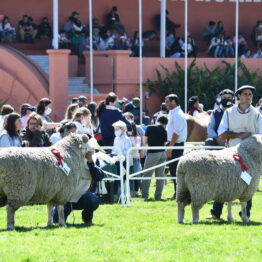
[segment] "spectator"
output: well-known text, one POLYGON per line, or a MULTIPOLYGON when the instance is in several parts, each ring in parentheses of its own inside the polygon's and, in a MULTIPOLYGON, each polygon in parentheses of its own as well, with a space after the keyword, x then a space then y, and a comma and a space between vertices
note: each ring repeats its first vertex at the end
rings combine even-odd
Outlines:
POLYGON ((224 28, 223 23, 222 21, 218 21, 216 25, 216 27, 215 32, 217 36, 221 35, 221 34, 225 36, 224 28))
MULTIPOLYGON (((184 113, 181 109, 180 106, 180 102, 178 96, 174 94, 171 94, 166 97, 165 102, 169 111, 169 116, 167 128, 167 139, 169 142, 169 146, 184 146, 184 142, 186 141, 187 137, 187 123, 186 118, 184 113)), ((169 160, 177 158, 183 155, 183 149, 176 149, 174 150, 167 150, 167 156, 169 160)), ((178 162, 179 161, 174 161, 176 162, 172 162, 169 166, 170 172, 172 177, 176 177, 176 170, 178 162)), ((174 180, 174 194, 169 198, 171 199, 175 199, 176 197, 176 180, 174 180)))
MULTIPOLYGON (((140 42, 139 39, 139 33, 137 30, 134 34, 132 41, 131 48, 132 52, 131 57, 139 57, 140 52, 139 43, 140 42)), ((142 56, 144 56, 144 41, 142 41, 142 56)))
POLYGON ((46 38, 47 38, 51 39, 52 37, 52 29, 50 25, 47 17, 44 17, 42 20, 42 21, 38 28, 38 33, 37 37, 41 39, 46 38))
MULTIPOLYGON (((143 139, 143 146, 164 146, 167 141, 167 133, 165 129, 168 122, 167 116, 163 115, 159 115, 156 121, 156 124, 148 127, 146 131, 145 135, 143 139)), ((145 160, 144 169, 147 169, 155 165, 158 165, 165 162, 166 158, 166 154, 164 149, 157 150, 148 150, 148 152, 145 160)), ((143 173, 143 177, 151 177, 155 170, 155 177, 164 177, 165 165, 157 168, 153 170, 143 173)), ((161 200, 164 183, 164 180, 156 180, 155 200, 161 200)), ((148 199, 149 195, 150 180, 142 180, 142 197, 146 200, 148 199)))
POLYGON ((240 56, 240 58, 251 58, 252 56, 251 55, 251 51, 247 49, 245 53, 240 56))
POLYGON ((87 97, 85 96, 79 96, 78 99, 78 103, 79 107, 83 107, 87 106, 87 97))
POLYGON ((73 53, 77 55, 80 55, 80 46, 81 42, 85 39, 84 38, 83 34, 80 33, 82 32, 76 31, 71 39, 71 48, 73 53))
POLYGON ((251 57, 254 58, 262 58, 262 49, 260 46, 257 50, 257 52, 251 57))
POLYGON ((227 57, 234 57, 235 55, 233 44, 233 43, 230 37, 229 36, 227 37, 226 38, 224 42, 224 56, 227 57))
POLYGON ((51 118, 49 116, 52 112, 51 104, 52 102, 51 100, 47 98, 44 98, 40 100, 38 105, 37 108, 37 112, 40 116, 42 119, 43 120, 47 122, 52 122, 51 118))
POLYGON ((87 134, 89 137, 90 139, 93 135, 93 128, 91 122, 91 114, 89 110, 85 107, 79 107, 75 112, 73 116, 73 122, 76 126, 76 133, 79 134, 87 134))
POLYGON ((74 104, 71 104, 67 107, 65 115, 65 120, 69 120, 68 121, 72 120, 74 114, 79 107, 80 106, 76 103, 72 103, 74 104))
POLYGON ((211 42, 208 48, 208 53, 214 57, 218 57, 219 54, 222 53, 223 49, 224 40, 224 36, 222 35, 218 36, 216 36, 211 39, 211 42))
MULTIPOLYGON (((67 218, 73 210, 82 210, 82 219, 85 224, 89 226, 93 225, 93 217, 94 211, 98 208, 100 203, 100 199, 94 194, 89 191, 89 188, 91 183, 87 180, 83 180, 79 182, 80 186, 76 190, 70 201, 71 202, 66 203, 64 207, 64 212, 65 220, 66 222, 67 218)), ((92 159, 92 152, 88 152, 86 155, 86 167, 90 172, 91 177, 104 177, 104 173, 100 168, 95 165, 92 159)), ((58 223, 58 215, 57 208, 54 209, 53 219, 54 223, 58 223)))
POLYGON ((209 43, 213 37, 214 38, 216 35, 216 22, 212 21, 209 21, 209 22, 208 26, 205 27, 203 32, 203 36, 204 40, 205 40, 209 43))
POLYGON ((19 114, 15 113, 11 113, 6 117, 4 125, 4 130, 1 132, 0 137, 0 148, 7 147, 21 147, 22 145, 22 139, 20 135, 21 125, 21 118, 19 114))
POLYGON ((105 33, 107 34, 103 34, 97 47, 99 48, 97 49, 103 51, 107 50, 112 49, 113 45, 114 45, 114 41, 112 37, 111 36, 111 32, 109 30, 105 33))
POLYGON ((189 98, 188 107, 188 114, 194 117, 198 117, 200 112, 199 107, 199 100, 198 96, 193 96, 189 98))
POLYGON ((257 46, 258 48, 262 43, 262 21, 259 21, 259 22, 256 28, 255 33, 255 38, 257 46))
POLYGON ((71 39, 73 35, 73 24, 75 20, 74 17, 70 16, 64 26, 64 28, 63 28, 66 33, 66 37, 69 39, 71 39))
POLYGON ((76 133, 76 131, 77 127, 76 127, 75 123, 66 121, 67 122, 64 122, 57 132, 51 135, 50 140, 51 143, 54 144, 61 140, 65 137, 71 133, 76 133))
POLYGON ((71 49, 71 41, 67 38, 66 33, 64 30, 62 30, 59 35, 58 37, 59 45, 59 49, 71 49))
POLYGON ((28 21, 30 25, 30 26, 32 29, 32 37, 34 41, 38 32, 38 27, 34 22, 32 17, 28 17, 28 21))
POLYGON ((42 129, 43 123, 41 118, 37 113, 33 112, 34 113, 31 113, 28 119, 26 128, 22 133, 22 138, 24 141, 28 141, 29 145, 29 147, 46 147, 51 146, 51 143, 49 139, 48 134, 44 131, 42 129))
POLYGON ((107 26, 110 30, 116 23, 120 23, 120 19, 118 14, 117 12, 118 10, 116 6, 113 6, 111 11, 108 13, 106 18, 107 22, 107 26))
MULTIPOLYGON (((188 57, 197 57, 198 52, 198 48, 196 44, 194 39, 190 36, 192 35, 188 35, 188 41, 187 45, 188 57)), ((184 38, 180 38, 180 39, 179 43, 180 41, 181 51, 181 57, 184 57, 185 55, 185 43, 184 38)))
POLYGON ((256 107, 259 111, 261 116, 262 114, 262 98, 260 98, 256 106, 256 107))
POLYGON ((151 124, 155 124, 156 122, 157 117, 160 115, 166 115, 168 114, 168 110, 166 104, 163 102, 160 107, 160 111, 156 112, 153 116, 151 123, 151 124))
POLYGON ((100 127, 99 122, 99 120, 97 116, 97 104, 95 102, 91 102, 87 107, 91 113, 91 122, 94 129, 95 130, 97 131, 95 133, 99 132, 100 127))
POLYGON ((82 25, 82 23, 80 19, 80 15, 79 12, 75 11, 73 12, 72 13, 72 29, 74 34, 78 32, 79 33, 85 33, 86 31, 85 25, 82 25))
POLYGON ((130 102, 127 104, 126 105, 124 112, 129 112, 133 114, 134 116, 134 122, 137 124, 141 123, 140 122, 140 98, 138 97, 134 97, 131 102, 130 102))
POLYGON ((0 116, 0 134, 2 130, 3 130, 5 121, 7 115, 14 112, 14 108, 10 105, 6 104, 2 106, 0 116))
POLYGON ((175 41, 175 37, 173 32, 169 32, 168 30, 166 38, 166 52, 167 56, 173 55, 172 54, 172 47, 175 41))
POLYGON ((130 42, 127 36, 126 35, 122 35, 121 37, 120 35, 119 41, 118 43, 114 45, 113 49, 120 50, 128 50, 130 47, 130 42))
MULTIPOLYGON (((79 51, 80 55, 84 54, 83 53, 83 51, 90 51, 90 36, 88 35, 81 41, 79 51)), ((96 49, 96 46, 93 45, 93 49, 96 49)))
POLYGON ((101 29, 95 28, 93 30, 93 46, 95 50, 98 50, 99 49, 99 45, 101 41, 100 30, 101 29))
POLYGON ((21 107, 21 117, 22 125, 22 129, 26 128, 28 118, 30 114, 36 110, 37 109, 29 104, 23 104, 21 107))
POLYGON ((3 42, 16 42, 16 32, 15 27, 12 27, 10 23, 9 17, 7 16, 5 16, 0 24, 0 37, 2 37, 3 42))
POLYGON ((98 106, 97 111, 97 117, 98 115, 100 125, 103 142, 104 146, 112 146, 114 142, 115 135, 114 134, 114 130, 112 124, 120 120, 126 123, 128 129, 131 129, 131 126, 129 122, 123 115, 118 108, 114 107, 118 102, 118 97, 113 93, 109 93, 105 100, 101 102, 98 106))
MULTIPOLYGON (((238 48, 239 56, 241 57, 242 55, 246 55, 246 54, 248 50, 247 42, 241 32, 239 32, 238 41, 238 48)), ((233 38, 233 42, 235 45, 236 41, 236 37, 233 38)))
MULTIPOLYGON (((140 147, 141 145, 141 137, 138 135, 137 128, 134 122, 131 122, 132 131, 130 133, 129 137, 131 141, 132 145, 132 147, 140 147)), ((131 154, 133 158, 133 166, 132 166, 130 174, 138 172, 141 170, 140 155, 139 150, 133 150, 131 153, 131 154)), ((137 196, 138 196, 138 192, 140 187, 141 187, 141 181, 137 180, 132 180, 130 181, 131 195, 132 197, 137 196)), ((136 175, 136 177, 142 176, 140 175, 136 175)))
POLYGON ((26 41, 27 42, 32 42, 34 38, 35 34, 36 35, 34 30, 30 22, 29 23, 29 19, 28 15, 24 15, 22 20, 20 21, 18 26, 19 30, 19 35, 22 42, 26 41))

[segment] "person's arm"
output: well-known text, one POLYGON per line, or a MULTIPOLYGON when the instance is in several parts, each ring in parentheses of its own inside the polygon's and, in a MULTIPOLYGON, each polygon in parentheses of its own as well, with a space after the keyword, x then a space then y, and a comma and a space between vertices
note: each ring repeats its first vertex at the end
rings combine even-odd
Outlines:
POLYGON ((0 138, 0 148, 9 147, 11 147, 10 141, 9 140, 7 134, 6 135, 2 135, 0 138))
POLYGON ((238 133, 231 131, 229 131, 228 123, 228 119, 227 112, 226 110, 222 118, 221 122, 219 126, 218 133, 219 136, 224 139, 233 139, 237 138, 244 139, 250 136, 252 134, 248 132, 242 132, 238 133))
POLYGON ((214 138, 218 136, 217 132, 215 130, 215 118, 213 113, 212 113, 208 123, 207 130, 208 138, 214 138))
POLYGON ((262 135, 262 117, 260 113, 258 121, 258 134, 262 135))
POLYGON ((86 155, 87 163, 91 176, 95 181, 99 181, 103 179, 105 176, 105 174, 101 168, 96 165, 95 164, 93 161, 92 157, 93 153, 92 152, 88 152, 86 155))

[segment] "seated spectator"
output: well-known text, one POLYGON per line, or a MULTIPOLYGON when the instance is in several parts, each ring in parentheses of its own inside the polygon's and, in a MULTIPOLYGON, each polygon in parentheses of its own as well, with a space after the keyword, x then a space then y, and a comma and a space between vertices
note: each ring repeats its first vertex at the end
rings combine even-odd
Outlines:
POLYGON ((100 41, 97 47, 99 48, 97 49, 103 51, 112 49, 113 45, 114 45, 114 41, 112 37, 108 34, 103 34, 101 37, 100 41))
MULTIPOLYGON (((244 37, 241 32, 239 32, 238 41, 238 48, 239 56, 241 57, 242 55, 246 55, 247 51, 248 51, 248 47, 246 39, 244 37)), ((233 42, 235 45, 236 41, 236 37, 233 38, 233 42)))
POLYGON ((33 42, 34 36, 36 35, 34 29, 29 21, 29 19, 28 15, 24 15, 22 20, 20 21, 18 26, 19 34, 20 38, 22 42, 33 42))
POLYGON ((59 35, 58 37, 59 45, 59 49, 71 49, 71 41, 67 38, 66 33, 64 30, 62 30, 59 35))
POLYGON ((51 39, 52 37, 52 29, 50 25, 47 17, 44 17, 42 20, 42 21, 38 28, 38 33, 37 38, 44 39, 42 38, 47 38, 51 39))
POLYGON ((93 46, 95 50, 98 50, 99 49, 99 45, 102 39, 100 35, 100 29, 96 28, 94 28, 93 31, 93 46))
POLYGON ((182 39, 179 37, 175 37, 175 40, 171 48, 170 54, 171 53, 170 57, 181 57, 182 51, 183 51, 181 47, 181 43, 183 43, 183 39, 182 39))
POLYGON ((51 135, 50 140, 51 143, 54 144, 58 142, 71 133, 76 133, 76 128, 77 130, 75 123, 71 122, 65 121, 59 129, 58 132, 55 133, 51 135))
POLYGON ((0 148, 7 147, 21 147, 23 143, 22 144, 22 139, 20 134, 21 126, 21 118, 19 114, 15 113, 10 113, 6 118, 4 124, 4 128, 0 135, 0 148))
POLYGON ((28 17, 28 21, 32 29, 32 33, 33 31, 32 35, 33 41, 35 39, 38 32, 38 27, 34 22, 32 17, 28 17))
MULTIPOLYGON (((188 41, 187 45, 188 57, 197 57, 198 52, 198 48, 196 44, 194 39, 190 36, 192 35, 188 35, 188 41)), ((181 38, 179 42, 180 42, 181 50, 181 57, 184 57, 185 55, 185 43, 184 38, 181 38)))
POLYGON ((6 104, 1 107, 0 116, 0 134, 2 130, 3 130, 5 121, 7 115, 14 112, 14 108, 10 105, 6 104))
POLYGON ((256 28, 255 33, 255 38, 257 46, 258 48, 262 42, 262 21, 259 21, 259 22, 256 28))
POLYGON ((25 130, 23 130, 22 135, 22 137, 23 141, 27 141, 29 143, 29 147, 46 147, 51 146, 51 142, 50 141, 47 133, 42 129, 43 125, 43 122, 41 118, 38 114, 34 112, 35 113, 31 113, 28 119, 27 124, 25 130))
POLYGON ((212 21, 210 21, 208 25, 208 26, 205 27, 203 32, 203 36, 204 40, 205 40, 209 43, 213 37, 214 38, 216 35, 216 22, 212 21))
POLYGON ((252 58, 251 53, 251 52, 248 48, 245 53, 240 56, 240 58, 252 58))
MULTIPOLYGON (((139 39, 139 33, 137 30, 134 34, 132 41, 131 47, 132 53, 131 52, 131 57, 139 57, 140 52, 139 43, 140 42, 139 39)), ((142 56, 144 56, 144 41, 142 41, 142 56)))
POLYGON ((215 32, 217 36, 221 35, 221 34, 225 36, 224 28, 223 23, 222 21, 218 21, 216 25, 216 27, 215 32))
POLYGON ((212 56, 217 57, 223 57, 224 55, 224 50, 225 52, 224 45, 225 41, 223 33, 222 35, 221 33, 218 37, 218 41, 216 47, 215 51, 214 49, 214 55, 212 56))
POLYGON ((120 20, 119 16, 117 12, 118 10, 116 6, 113 6, 111 10, 107 15, 106 17, 107 23, 107 27, 110 29, 114 26, 112 25, 116 25, 115 24, 120 22, 120 20))
POLYGON ((199 100, 198 96, 193 96, 189 98, 188 107, 188 114, 194 117, 198 117, 200 112, 199 107, 199 100))
POLYGON ((128 50, 130 47, 130 41, 126 35, 121 35, 123 36, 120 36, 118 43, 114 45, 113 49, 120 50, 128 50))
POLYGON ((166 52, 167 56, 173 55, 172 54, 171 52, 172 48, 172 47, 175 41, 175 37, 173 32, 169 32, 168 30, 166 38, 166 52))
POLYGON ((208 52, 211 56, 216 57, 217 57, 218 54, 221 47, 222 44, 223 46, 224 40, 223 35, 219 36, 214 36, 211 40, 210 44, 208 48, 208 52))
POLYGON ((34 107, 29 104, 23 104, 21 107, 21 113, 22 129, 24 129, 26 127, 28 118, 29 118, 29 116, 32 112, 36 111, 36 108, 34 107))
MULTIPOLYGON (((16 42, 16 32, 15 27, 12 27, 10 23, 9 17, 7 16, 5 16, 0 24, 0 39, 1 37, 3 42, 16 42)), ((1 42, 1 39, 0 40, 1 42)))
POLYGON ((228 38, 227 36, 224 42, 224 56, 227 57, 234 57, 235 55, 233 44, 233 43, 232 39, 228 36, 228 38))
POLYGON ((257 50, 257 52, 251 57, 254 58, 262 58, 262 49, 260 46, 257 50))

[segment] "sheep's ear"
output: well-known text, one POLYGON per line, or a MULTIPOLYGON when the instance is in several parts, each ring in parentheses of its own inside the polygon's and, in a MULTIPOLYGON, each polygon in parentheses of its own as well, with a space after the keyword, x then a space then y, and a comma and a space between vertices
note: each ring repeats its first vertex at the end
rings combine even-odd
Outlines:
POLYGON ((84 134, 83 133, 82 138, 83 143, 85 143, 86 144, 89 140, 88 136, 84 134))

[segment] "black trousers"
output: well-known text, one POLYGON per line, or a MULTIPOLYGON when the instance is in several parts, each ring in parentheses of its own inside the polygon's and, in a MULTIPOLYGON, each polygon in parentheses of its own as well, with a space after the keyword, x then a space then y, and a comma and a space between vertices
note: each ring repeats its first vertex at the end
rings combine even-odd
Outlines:
MULTIPOLYGON (((179 157, 183 155, 184 151, 184 149, 174 149, 176 150, 172 150, 172 154, 171 158, 167 159, 170 160, 171 160, 179 157)), ((170 173, 172 177, 176 177, 176 172, 177 166, 179 161, 176 161, 169 164, 170 173)), ((173 146, 184 146, 184 142, 180 142, 182 143, 177 143, 173 146)), ((174 184, 174 192, 176 192, 176 180, 177 179, 173 180, 174 184)))

